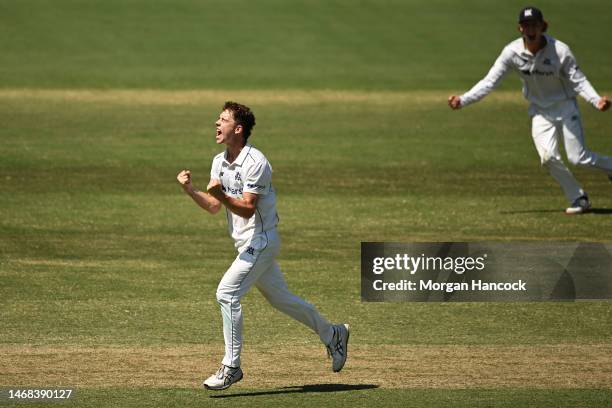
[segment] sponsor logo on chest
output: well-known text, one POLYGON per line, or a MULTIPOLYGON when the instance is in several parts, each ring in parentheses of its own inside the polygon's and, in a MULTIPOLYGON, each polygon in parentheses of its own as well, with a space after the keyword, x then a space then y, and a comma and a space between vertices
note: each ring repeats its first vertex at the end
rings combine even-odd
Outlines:
POLYGON ((518 69, 523 76, 528 77, 534 76, 537 77, 552 77, 558 75, 558 68, 555 64, 550 58, 546 57, 540 61, 517 56, 515 59, 515 62, 518 69))
POLYGON ((222 190, 226 193, 233 196, 241 196, 243 192, 243 183, 241 175, 239 169, 231 169, 227 168, 220 172, 222 186, 222 190))

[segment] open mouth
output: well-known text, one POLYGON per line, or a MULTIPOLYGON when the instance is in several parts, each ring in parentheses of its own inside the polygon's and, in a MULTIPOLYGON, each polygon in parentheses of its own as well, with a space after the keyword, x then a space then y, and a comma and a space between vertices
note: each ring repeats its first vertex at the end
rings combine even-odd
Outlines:
POLYGON ((216 136, 220 136, 221 134, 222 133, 220 129, 216 129, 216 136))

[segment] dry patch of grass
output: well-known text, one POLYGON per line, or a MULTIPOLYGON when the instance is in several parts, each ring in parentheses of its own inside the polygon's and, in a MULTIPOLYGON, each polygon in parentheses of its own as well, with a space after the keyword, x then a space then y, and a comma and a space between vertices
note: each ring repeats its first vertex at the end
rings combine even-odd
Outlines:
POLYGON ((8 263, 20 266, 49 267, 76 268, 80 270, 84 268, 123 268, 157 269, 167 267, 163 262, 144 260, 94 260, 96 261, 88 260, 58 259, 42 259, 22 258, 20 259, 9 259, 8 263))
MULTIPOLYGON (((243 354, 244 386, 250 388, 298 386, 310 384, 340 383, 347 384, 371 384, 386 388, 427 388, 431 389, 484 388, 612 388, 612 344, 585 345, 481 346, 419 346, 397 345, 369 346, 355 345, 350 348, 350 358, 342 373, 333 374, 323 348, 303 345, 290 347, 246 346, 243 354)), ((105 387, 118 386, 171 387, 198 387, 201 381, 215 370, 222 354, 222 345, 204 345, 161 347, 89 347, 67 346, 63 347, 4 345, 0 347, 0 384, 16 386, 36 385, 43 386, 105 387)))
MULTIPOLYGON (((250 90, 243 91, 227 90, 130 90, 124 89, 90 90, 5 89, 0 91, 0 100, 29 100, 79 102, 104 103, 126 105, 187 105, 216 104, 224 100, 238 100, 248 104, 261 104, 276 103, 296 105, 336 102, 372 103, 382 105, 392 104, 421 105, 437 105, 444 106, 449 95, 457 91, 366 91, 332 90, 250 90)), ((523 104, 526 104, 519 91, 497 91, 487 98, 493 100, 523 104)))

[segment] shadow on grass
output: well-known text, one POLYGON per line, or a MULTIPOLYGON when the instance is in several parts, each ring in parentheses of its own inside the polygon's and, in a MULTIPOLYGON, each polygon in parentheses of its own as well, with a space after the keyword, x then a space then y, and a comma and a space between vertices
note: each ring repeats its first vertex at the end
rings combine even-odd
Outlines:
MULTIPOLYGON (((539 209, 535 210, 531 210, 511 211, 500 211, 500 214, 506 215, 519 214, 553 213, 557 213, 565 215, 564 210, 554 209, 539 209)), ((591 214, 598 215, 612 215, 612 209, 606 208, 592 208, 586 213, 580 215, 587 215, 591 214)))
POLYGON ((612 214, 612 209, 604 208, 594 208, 589 211, 589 212, 594 214, 601 215, 608 215, 612 214))
POLYGON ((379 386, 374 384, 311 384, 313 385, 296 386, 284 387, 268 391, 249 392, 232 394, 210 395, 210 398, 226 398, 251 396, 274 395, 281 394, 304 393, 331 392, 353 391, 379 388, 379 386))

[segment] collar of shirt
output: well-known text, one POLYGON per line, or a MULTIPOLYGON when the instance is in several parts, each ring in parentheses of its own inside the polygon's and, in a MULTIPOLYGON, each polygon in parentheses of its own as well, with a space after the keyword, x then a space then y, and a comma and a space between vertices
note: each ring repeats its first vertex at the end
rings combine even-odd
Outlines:
POLYGON ((228 167, 235 165, 237 165, 242 166, 242 165, 252 146, 250 144, 246 144, 242 149, 237 158, 231 163, 228 162, 227 157, 227 150, 223 156, 223 160, 225 164, 226 163, 228 167))

